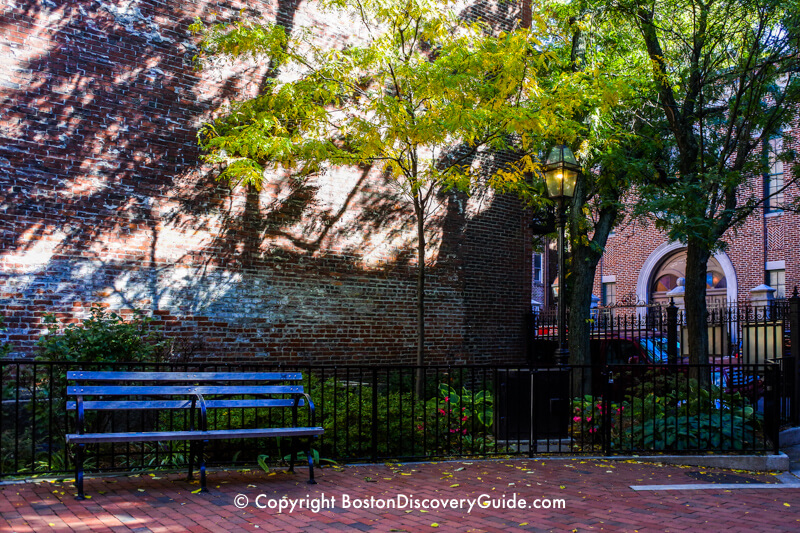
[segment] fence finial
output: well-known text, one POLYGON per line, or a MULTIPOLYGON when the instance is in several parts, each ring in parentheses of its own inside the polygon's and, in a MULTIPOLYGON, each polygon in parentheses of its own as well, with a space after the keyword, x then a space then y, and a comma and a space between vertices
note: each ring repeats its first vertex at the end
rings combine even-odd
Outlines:
POLYGON ((798 294, 798 287, 799 286, 795 285, 792 297, 796 298, 799 297, 800 297, 800 294, 798 294))

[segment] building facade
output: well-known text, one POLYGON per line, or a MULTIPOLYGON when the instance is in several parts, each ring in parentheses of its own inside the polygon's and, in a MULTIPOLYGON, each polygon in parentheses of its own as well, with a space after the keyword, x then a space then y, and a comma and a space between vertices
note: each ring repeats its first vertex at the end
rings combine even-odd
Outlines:
MULTIPOLYGON (((759 301, 767 294, 775 298, 786 298, 800 283, 800 214, 787 208, 800 197, 798 186, 791 181, 794 162, 783 163, 770 156, 779 140, 771 140, 764 153, 769 160, 769 174, 752 178, 745 189, 767 199, 741 226, 725 234, 725 246, 709 260, 707 272, 707 299, 710 307, 759 301)), ((672 242, 649 221, 627 219, 616 228, 609 239, 594 280, 594 294, 601 298, 601 305, 611 305, 668 303, 671 296, 680 294, 681 279, 685 272, 685 246, 677 242, 672 242)), ((783 130, 793 150, 800 148, 800 132, 796 124, 783 130)))

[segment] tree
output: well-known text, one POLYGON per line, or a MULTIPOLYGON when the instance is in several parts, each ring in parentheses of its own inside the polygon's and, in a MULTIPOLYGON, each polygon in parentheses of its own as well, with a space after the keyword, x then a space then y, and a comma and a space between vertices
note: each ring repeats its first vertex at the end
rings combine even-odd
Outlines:
MULTIPOLYGON (((766 164, 762 148, 771 137, 780 135, 781 127, 795 117, 800 96, 800 6, 796 0, 624 0, 613 5, 616 10, 634 23, 641 47, 650 59, 649 81, 655 92, 652 102, 659 108, 666 134, 656 162, 658 171, 651 183, 641 189, 639 214, 656 213, 656 226, 666 230, 670 238, 687 244, 686 285, 686 309, 690 362, 708 363, 708 340, 706 322, 706 263, 713 252, 724 246, 723 237, 764 204, 765 197, 758 188, 748 188, 748 179, 765 174, 766 164)), ((788 158, 790 154, 784 151, 779 157, 788 158)))
MULTIPOLYGON (((654 149, 654 138, 649 123, 652 107, 643 106, 643 97, 649 90, 645 79, 641 74, 646 56, 635 49, 630 32, 619 31, 626 26, 602 3, 591 4, 587 2, 564 4, 556 2, 549 5, 551 22, 563 26, 559 33, 573 36, 559 47, 562 67, 574 73, 586 93, 597 97, 585 98, 573 119, 581 124, 574 139, 569 139, 585 170, 579 177, 568 213, 568 224, 570 239, 570 263, 568 274, 562 282, 570 311, 568 328, 569 336, 570 364, 590 365, 589 339, 589 318, 593 284, 597 267, 612 228, 627 213, 623 199, 635 185, 644 182, 653 172, 651 153, 654 149)), ((590 373, 584 372, 586 383, 591 383, 590 373)))
MULTIPOLYGON (((364 41, 338 50, 319 45, 309 33, 289 37, 277 25, 246 22, 208 27, 199 22, 192 29, 203 33, 203 56, 267 56, 278 73, 264 84, 259 96, 234 105, 224 116, 202 128, 199 138, 208 162, 222 165, 221 178, 259 187, 266 172, 282 169, 294 172, 301 180, 316 174, 327 164, 374 165, 391 178, 413 207, 417 237, 417 365, 424 364, 425 326, 426 221, 434 208, 436 192, 453 188, 468 190, 482 180, 481 155, 484 151, 519 150, 556 123, 565 124, 582 99, 568 76, 549 86, 545 93, 538 83, 553 57, 530 30, 491 35, 484 25, 461 21, 453 12, 453 3, 434 0, 328 0, 324 6, 347 12, 363 31, 364 41)), ((488 179, 488 184, 502 191, 524 190, 525 175, 535 170, 535 159, 523 148, 514 164, 499 167, 488 179)))

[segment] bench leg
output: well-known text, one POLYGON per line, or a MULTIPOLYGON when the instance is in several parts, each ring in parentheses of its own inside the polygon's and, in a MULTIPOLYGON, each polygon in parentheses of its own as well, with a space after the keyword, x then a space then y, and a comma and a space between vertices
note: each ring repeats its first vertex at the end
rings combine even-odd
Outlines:
POLYGON ((195 441, 189 441, 188 467, 187 481, 190 481, 194 479, 193 473, 194 467, 194 456, 196 449, 195 441))
POLYGON ((289 473, 295 473, 294 466, 297 459, 297 442, 296 437, 291 437, 290 443, 291 451, 290 458, 289 473))
POLYGON ((309 442, 308 454, 309 474, 310 475, 309 480, 306 484, 317 484, 314 478, 314 460, 312 447, 309 442))
POLYGON ((85 444, 78 444, 76 452, 76 468, 75 481, 78 493, 76 499, 77 500, 85 500, 86 498, 84 492, 84 475, 83 468, 85 449, 85 444))
POLYGON ((199 450, 199 458, 200 476, 201 492, 209 492, 206 483, 206 465, 204 457, 204 446, 206 441, 200 441, 199 450))

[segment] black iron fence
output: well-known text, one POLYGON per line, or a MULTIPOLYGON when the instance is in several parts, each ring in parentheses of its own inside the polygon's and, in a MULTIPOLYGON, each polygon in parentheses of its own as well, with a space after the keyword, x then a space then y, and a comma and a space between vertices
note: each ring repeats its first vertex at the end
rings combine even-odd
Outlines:
MULTIPOLYGON (((781 422, 785 424, 800 425, 800 409, 796 407, 800 397, 800 366, 796 364, 791 346, 800 346, 800 297, 796 294, 789 299, 771 301, 768 305, 735 304, 710 306, 707 317, 708 355, 711 364, 763 365, 769 362, 777 363, 780 369, 778 387, 782 398, 778 406, 781 422)), ((587 356, 583 361, 596 365, 623 364, 644 360, 656 364, 670 363, 675 365, 691 361, 685 312, 673 304, 669 306, 653 305, 626 305, 595 308, 588 319, 590 337, 587 356)), ((556 318, 553 312, 547 311, 532 315, 528 358, 531 365, 552 364, 557 334, 556 318)))
MULTIPOLYGON (((774 363, 690 365, 651 364, 641 360, 635 364, 556 367, 447 366, 418 368, 410 367, 304 366, 280 368, 304 372, 305 386, 317 405, 317 420, 326 430, 316 446, 322 461, 426 460, 435 458, 560 453, 610 454, 738 452, 776 452, 780 405, 784 400, 779 378, 780 366, 774 363), (419 375, 424 381, 421 395, 415 381, 419 375)), ((65 410, 66 370, 210 371, 267 371, 276 367, 260 366, 169 364, 69 364, 0 359, 3 404, 0 410, 0 476, 71 472, 72 461, 63 436, 74 428, 65 410)), ((89 449, 86 470, 132 470, 182 466, 188 461, 186 443, 100 444, 89 449)), ((277 464, 288 454, 288 443, 270 439, 214 442, 206 448, 210 465, 277 464)), ((189 427, 186 412, 120 413, 94 419, 109 430, 172 430, 189 427)), ((288 424, 290 414, 258 409, 236 409, 210 414, 210 429, 288 424)))

